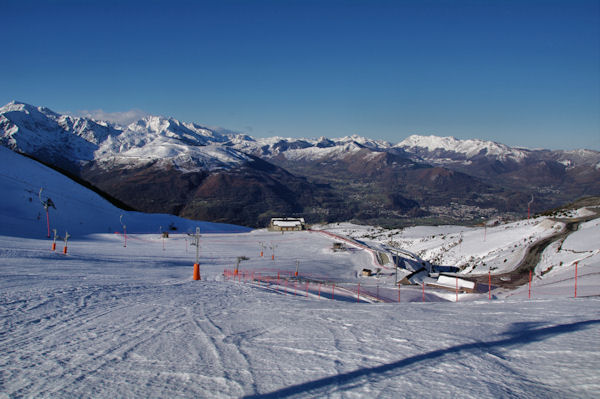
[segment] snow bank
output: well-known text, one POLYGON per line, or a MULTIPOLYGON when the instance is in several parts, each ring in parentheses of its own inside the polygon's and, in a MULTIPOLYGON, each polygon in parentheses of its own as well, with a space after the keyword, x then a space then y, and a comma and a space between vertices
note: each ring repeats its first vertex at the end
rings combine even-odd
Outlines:
POLYGON ((117 208, 96 194, 61 174, 39 163, 11 151, 4 147, 0 147, 0 185, 2 189, 3 205, 0 209, 2 220, 0 227, 0 234, 25 237, 47 237, 47 217, 39 198, 40 188, 43 202, 50 198, 55 206, 49 208, 50 229, 56 229, 63 237, 66 231, 72 236, 79 236, 96 233, 111 233, 123 231, 122 224, 126 226, 128 233, 154 233, 158 234, 162 231, 181 232, 193 232, 197 226, 204 232, 247 232, 251 229, 232 225, 194 221, 163 214, 150 215, 134 212, 127 212, 117 208))
MULTIPOLYGON (((192 281, 192 253, 185 253, 184 239, 169 240, 163 252, 159 239, 141 235, 125 249, 114 235, 89 236, 85 241, 74 241, 72 251, 66 256, 49 252, 48 241, 0 237, 0 328, 0 392, 7 397, 215 397, 460 397, 475 398, 520 397, 597 397, 600 392, 600 350, 594 344, 600 331, 600 302, 597 298, 581 299, 475 301, 460 303, 362 304, 280 294, 253 285, 219 280, 222 269, 240 253, 258 252, 257 240, 274 239, 282 235, 265 232, 255 232, 244 235, 203 235, 201 258, 202 281, 192 281)), ((327 244, 323 236, 305 233, 308 242, 299 241, 303 234, 292 235, 286 251, 277 252, 275 261, 254 255, 245 267, 292 262, 293 258, 308 257, 327 244)), ((315 258, 312 270, 341 268, 350 255, 321 253, 322 259, 331 259, 320 266, 315 258)))

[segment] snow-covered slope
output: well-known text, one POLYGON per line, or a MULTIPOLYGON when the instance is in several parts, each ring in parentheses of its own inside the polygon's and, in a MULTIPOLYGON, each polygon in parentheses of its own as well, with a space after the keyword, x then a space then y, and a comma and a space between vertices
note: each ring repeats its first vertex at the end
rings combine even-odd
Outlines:
POLYGON ((136 212, 128 212, 118 209, 95 193, 85 188, 61 174, 19 154, 0 146, 0 184, 3 199, 0 214, 2 221, 0 225, 0 234, 27 237, 46 237, 48 228, 45 210, 39 198, 40 190, 43 202, 50 198, 54 206, 49 208, 50 229, 56 229, 62 237, 67 232, 74 237, 88 234, 122 232, 122 224, 126 225, 128 231, 142 233, 158 232, 174 228, 181 232, 194 231, 197 226, 203 231, 219 232, 249 231, 243 227, 228 225, 193 221, 170 215, 148 215, 136 212))
POLYGON ((124 247, 107 239, 76 243, 71 257, 51 256, 40 241, 13 242, 1 237, 0 320, 2 331, 0 338, 0 388, 7 397, 170 397, 252 398, 393 397, 451 397, 474 398, 522 397, 567 397, 592 398, 600 395, 600 354, 596 342, 600 327, 599 299, 503 300, 462 303, 363 304, 280 294, 243 282, 215 281, 218 269, 211 260, 224 255, 214 250, 210 239, 203 247, 201 263, 206 280, 191 281, 191 255, 186 256, 182 245, 162 251, 159 244, 124 247))

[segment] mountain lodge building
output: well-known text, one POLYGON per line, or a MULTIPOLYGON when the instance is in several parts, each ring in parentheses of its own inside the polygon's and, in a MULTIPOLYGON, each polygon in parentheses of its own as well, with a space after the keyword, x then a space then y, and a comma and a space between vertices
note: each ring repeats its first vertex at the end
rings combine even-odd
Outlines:
POLYGON ((272 218, 269 225, 269 229, 275 231, 300 231, 305 229, 305 222, 304 218, 272 218))

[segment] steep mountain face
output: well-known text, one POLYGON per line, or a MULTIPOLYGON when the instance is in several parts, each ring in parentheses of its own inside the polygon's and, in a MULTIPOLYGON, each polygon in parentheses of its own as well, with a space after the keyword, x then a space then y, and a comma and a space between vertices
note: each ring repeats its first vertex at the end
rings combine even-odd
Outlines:
POLYGON ((483 140, 459 140, 451 137, 411 136, 397 144, 355 136, 333 139, 289 139, 278 137, 259 139, 243 135, 218 132, 192 123, 184 123, 171 118, 150 116, 124 127, 106 122, 57 114, 46 108, 11 102, 0 109, 0 144, 81 178, 117 199, 139 210, 149 212, 166 212, 192 218, 264 227, 271 216, 302 216, 311 221, 357 221, 386 224, 420 222, 444 223, 478 221, 483 217, 526 213, 528 203, 534 195, 533 210, 541 211, 582 196, 600 194, 600 152, 587 150, 559 151, 521 149, 483 140))

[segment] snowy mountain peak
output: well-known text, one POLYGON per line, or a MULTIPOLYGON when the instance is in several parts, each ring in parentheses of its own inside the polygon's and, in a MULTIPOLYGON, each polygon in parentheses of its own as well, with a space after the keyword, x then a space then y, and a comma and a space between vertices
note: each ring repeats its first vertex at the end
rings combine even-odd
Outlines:
POLYGON ((504 160, 511 159, 517 161, 523 160, 527 155, 527 150, 512 148, 502 144, 491 141, 486 141, 478 139, 469 139, 463 140, 450 137, 412 135, 396 145, 398 147, 409 150, 424 149, 432 153, 439 152, 450 152, 463 155, 466 159, 481 156, 489 157, 504 160))
POLYGON ((23 102, 13 100, 8 103, 0 108, 0 113, 13 112, 25 112, 29 113, 33 111, 33 110, 37 110, 38 108, 23 102))
POLYGON ((233 149, 212 145, 229 141, 228 137, 191 123, 184 123, 174 119, 160 116, 148 116, 123 128, 89 118, 58 114, 45 107, 37 107, 24 103, 13 101, 0 108, 0 143, 14 150, 51 159, 62 158, 66 163, 76 164, 82 161, 95 161, 108 166, 115 164, 135 165, 152 161, 170 162, 176 167, 187 171, 199 169, 219 169, 228 168, 250 160, 247 156, 233 149))
POLYGON ((40 120, 47 117, 54 118, 58 118, 60 115, 46 107, 36 107, 32 105, 22 102, 16 101, 12 101, 0 108, 0 115, 9 114, 16 118, 20 114, 36 120, 40 120))
POLYGON ((362 146, 371 148, 376 149, 383 149, 390 148, 391 144, 385 141, 381 140, 374 140, 356 134, 344 137, 336 140, 342 142, 353 142, 362 146))

